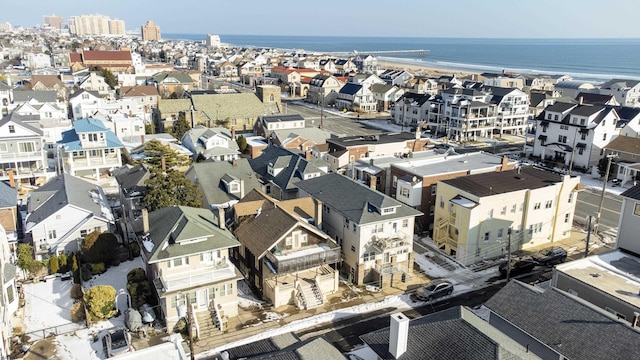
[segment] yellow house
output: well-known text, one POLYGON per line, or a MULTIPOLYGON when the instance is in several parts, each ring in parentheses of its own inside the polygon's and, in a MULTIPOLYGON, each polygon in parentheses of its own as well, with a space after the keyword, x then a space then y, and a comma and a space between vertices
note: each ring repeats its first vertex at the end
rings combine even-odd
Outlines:
POLYGON ((212 210, 180 206, 173 206, 154 211, 148 214, 143 209, 143 223, 144 233, 141 240, 141 253, 147 265, 147 276, 154 286, 168 329, 172 329, 180 318, 187 317, 190 310, 195 319, 196 313, 209 311, 213 322, 217 324, 221 331, 225 329, 226 319, 238 315, 237 280, 241 278, 229 257, 229 250, 240 245, 230 232, 218 227, 212 210))
POLYGON ((524 167, 513 170, 480 174, 441 181, 437 184, 436 203, 434 215, 434 241, 439 247, 465 265, 469 265, 487 259, 497 258, 507 254, 509 245, 513 251, 553 242, 569 237, 574 214, 577 193, 581 178, 556 173, 532 167, 524 167))

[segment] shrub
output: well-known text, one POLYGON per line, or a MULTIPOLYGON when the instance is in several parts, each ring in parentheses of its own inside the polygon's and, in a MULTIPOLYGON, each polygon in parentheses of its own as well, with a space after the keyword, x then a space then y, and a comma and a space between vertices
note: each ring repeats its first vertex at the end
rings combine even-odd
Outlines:
POLYGON ((145 280, 146 280, 145 270, 141 268, 137 268, 132 270, 127 274, 127 282, 139 282, 145 280))
POLYGON ((127 290, 131 296, 131 302, 133 307, 137 309, 144 303, 149 303, 149 300, 152 298, 151 287, 148 281, 146 279, 140 282, 133 282, 127 283, 127 290))
POLYGON ((75 303, 71 306, 70 312, 71 320, 74 322, 79 322, 85 320, 85 309, 83 303, 79 301, 75 303))
POLYGON ((140 256, 140 248, 138 244, 136 243, 132 243, 130 247, 131 251, 133 257, 137 257, 140 256))
POLYGON ((69 271, 68 266, 68 259, 66 254, 63 253, 58 256, 59 264, 59 272, 64 273, 68 272, 69 271))
POLYGON ((54 255, 50 257, 48 262, 49 274, 54 274, 58 273, 59 269, 59 261, 58 257, 54 255))
POLYGON ((92 264, 82 264, 81 266, 81 270, 80 274, 81 274, 82 281, 87 281, 91 279, 93 274, 92 273, 92 264))
POLYGON ((70 295, 72 299, 81 299, 83 296, 82 286, 79 284, 73 284, 73 285, 70 291, 70 295))
POLYGON ((80 276, 78 263, 76 254, 72 252, 71 257, 71 271, 72 269, 74 283, 80 284, 80 276))
POLYGON ((116 255, 115 249, 117 248, 118 244, 117 240, 114 234, 108 232, 102 233, 95 231, 86 235, 81 245, 83 261, 90 263, 111 263, 116 255))
POLYGON ((117 311, 115 308, 115 299, 116 291, 112 286, 104 285, 100 285, 91 288, 85 293, 84 298, 85 306, 86 306, 91 320, 97 321, 98 320, 106 320, 116 315, 117 311))
POLYGON ((91 267, 91 274, 93 275, 97 275, 102 274, 106 272, 106 267, 104 263, 95 263, 90 265, 91 267))

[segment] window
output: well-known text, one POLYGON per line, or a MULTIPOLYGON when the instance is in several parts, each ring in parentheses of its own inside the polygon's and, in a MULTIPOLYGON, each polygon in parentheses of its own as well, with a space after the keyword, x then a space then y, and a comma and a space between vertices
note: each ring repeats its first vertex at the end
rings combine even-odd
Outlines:
POLYGON ((559 115, 555 114, 557 115, 554 115, 554 119, 556 122, 559 118, 559 115))
POLYGON ((478 257, 479 257, 481 253, 481 249, 479 246, 477 249, 476 247, 476 252, 475 256, 478 257))
POLYGON ((435 195, 437 190, 437 185, 432 185, 431 188, 431 195, 435 195))
POLYGON ((513 204, 511 208, 511 211, 509 212, 514 213, 516 212, 517 205, 515 204, 513 204))
POLYGON ((354 252, 355 252, 356 248, 355 250, 355 246, 352 245, 351 247, 351 251, 354 252))
POLYGON ((484 235, 484 241, 489 241, 490 237, 490 232, 485 232, 484 235))
POLYGON ((233 291, 233 283, 229 283, 222 285, 220 288, 220 296, 223 296, 232 295, 233 291))
POLYGON ((181 258, 176 258, 169 260, 167 260, 167 267, 169 268, 174 267, 178 267, 189 264, 189 258, 187 257, 179 257, 181 258))
POLYGON ((394 175, 392 179, 393 180, 392 185, 395 189, 397 187, 397 183, 398 179, 397 176, 394 175))
POLYGON ((568 199, 568 203, 572 203, 574 194, 572 191, 571 193, 569 193, 568 199))
POLYGON ((0 152, 5 152, 9 151, 7 149, 7 144, 5 143, 0 143, 0 152))
POLYGON ((432 216, 433 216, 435 212, 435 206, 433 205, 430 206, 429 215, 432 216))
POLYGON ((568 125, 561 125, 560 128, 562 130, 567 130, 569 129, 568 125))
POLYGON ((540 209, 541 204, 542 203, 538 202, 534 204, 534 210, 540 209))
POLYGON ((551 120, 552 119, 552 115, 550 112, 547 117, 548 120, 551 120))
POLYGON ((578 153, 579 155, 583 155, 584 151, 584 149, 582 148, 578 148, 578 153))
POLYGON ((200 254, 200 261, 206 263, 210 263, 215 261, 216 260, 221 258, 221 253, 220 249, 215 251, 210 251, 200 254))
POLYGON ((375 257, 376 253, 374 252, 369 252, 371 253, 367 253, 363 254, 363 261, 371 261, 375 260, 375 257))
POLYGON ((440 208, 444 208, 444 198, 441 194, 440 199, 440 208))
POLYGON ((405 197, 409 197, 409 188, 406 187, 402 187, 401 190, 401 196, 405 197))
POLYGON ((487 214, 488 219, 489 218, 492 218, 493 216, 493 209, 490 209, 487 214))
POLYGON ((33 142, 24 142, 18 144, 19 148, 19 152, 26 153, 34 152, 35 151, 35 147, 33 142))
POLYGON ((501 215, 506 215, 507 209, 506 205, 505 207, 504 205, 501 210, 501 215))
POLYGON ((548 209, 552 207, 552 200, 548 200, 547 202, 546 200, 545 207, 546 208, 548 209))
POLYGON ((384 224, 380 223, 381 224, 375 224, 372 230, 372 233, 380 233, 384 231, 384 224))
POLYGON ((357 227, 355 222, 353 223, 352 224, 352 231, 355 232, 356 232, 357 227))
POLYGON ((586 140, 587 136, 587 133, 583 132, 581 134, 581 140, 586 140))
POLYGON ((563 135, 559 135, 558 138, 558 142, 562 143, 566 143, 567 141, 567 137, 563 135))
POLYGON ((503 235, 504 228, 503 230, 503 228, 499 228, 501 229, 498 229, 497 235, 497 239, 502 239, 503 235))
POLYGON ((634 207, 634 215, 639 216, 640 216, 640 203, 636 203, 634 207))
POLYGON ((607 135, 605 132, 603 135, 603 140, 602 138, 603 141, 607 139, 607 135))
POLYGON ((9 133, 15 133, 15 127, 14 125, 10 125, 8 126, 9 130, 9 133))
POLYGON ((55 239, 57 238, 56 234, 56 230, 55 229, 53 230, 49 230, 48 233, 48 239, 55 239))
POLYGON ((409 220, 407 219, 403 219, 402 222, 402 227, 404 228, 408 228, 409 222, 409 220))
POLYGON ((568 223, 570 218, 570 214, 568 213, 566 213, 565 216, 564 222, 567 223, 568 223))

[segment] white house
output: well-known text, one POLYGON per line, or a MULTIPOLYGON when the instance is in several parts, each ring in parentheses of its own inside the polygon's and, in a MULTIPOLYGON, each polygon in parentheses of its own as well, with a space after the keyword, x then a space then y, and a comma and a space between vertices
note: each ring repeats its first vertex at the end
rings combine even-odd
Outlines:
POLYGON ((601 94, 613 95, 622 106, 639 107, 640 105, 640 81, 636 80, 613 79, 601 85, 598 92, 601 94))
POLYGON ((194 160, 201 155, 206 159, 211 159, 219 161, 230 161, 238 158, 240 154, 238 146, 235 140, 235 132, 224 128, 208 128, 201 125, 198 125, 185 133, 182 139, 182 145, 191 151, 194 160))

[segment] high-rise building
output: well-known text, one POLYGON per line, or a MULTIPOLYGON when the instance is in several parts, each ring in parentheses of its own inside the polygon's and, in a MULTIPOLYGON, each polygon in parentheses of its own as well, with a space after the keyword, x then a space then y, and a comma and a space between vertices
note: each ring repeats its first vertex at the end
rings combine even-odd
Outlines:
POLYGON ((141 33, 143 42, 144 41, 159 41, 161 38, 160 27, 154 24, 152 20, 148 20, 146 24, 141 27, 141 33))
POLYGON ((125 24, 123 20, 120 20, 116 18, 109 20, 109 33, 112 35, 125 35, 125 24))
POLYGON ((217 48, 215 47, 220 47, 221 43, 220 38, 218 35, 215 35, 207 34, 206 43, 207 46, 217 48))
POLYGON ((50 28, 55 29, 61 29, 64 22, 64 18, 57 16, 55 14, 51 15, 47 15, 43 16, 43 25, 50 28))
POLYGON ((12 31, 12 27, 10 23, 8 22, 4 23, 0 23, 0 32, 12 31))
POLYGON ((116 35, 125 35, 125 26, 124 21, 116 19, 110 19, 109 17, 101 15, 89 15, 72 16, 69 20, 69 30, 72 35, 107 35, 111 34, 116 35))

